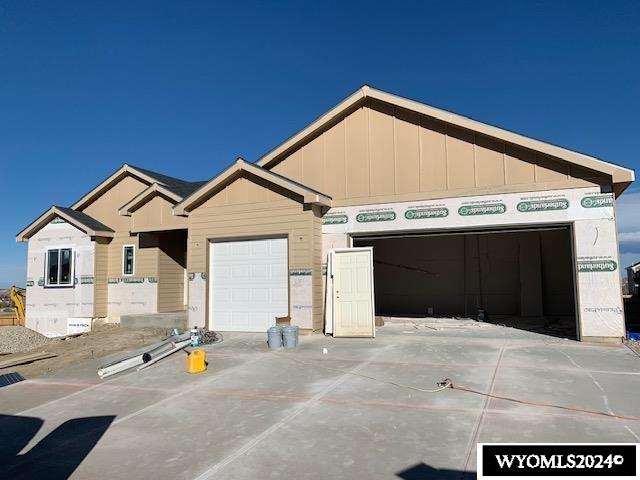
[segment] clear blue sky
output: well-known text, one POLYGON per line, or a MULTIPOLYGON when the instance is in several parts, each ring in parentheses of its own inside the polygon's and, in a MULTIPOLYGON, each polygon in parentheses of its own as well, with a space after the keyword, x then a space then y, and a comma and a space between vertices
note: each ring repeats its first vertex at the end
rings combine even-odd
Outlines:
MULTIPOLYGON (((302 2, 265 2, 63 1, 0 0, 0 161, 2 166, 0 244, 0 286, 25 283, 26 244, 15 244, 14 234, 52 204, 69 205, 124 162, 195 180, 208 179, 239 155, 253 161, 364 83, 630 167, 639 168, 638 137, 640 102, 640 3, 634 1, 492 2, 320 2, 303 6, 302 2)), ((621 218, 623 265, 640 257, 640 188, 631 188, 622 198, 621 218)))

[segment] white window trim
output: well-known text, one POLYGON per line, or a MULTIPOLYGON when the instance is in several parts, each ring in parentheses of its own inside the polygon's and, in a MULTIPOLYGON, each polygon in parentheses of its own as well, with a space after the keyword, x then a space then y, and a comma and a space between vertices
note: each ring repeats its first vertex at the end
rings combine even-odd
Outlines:
MULTIPOLYGON (((75 286, 75 263, 76 251, 73 246, 63 246, 47 247, 45 251, 44 265, 45 271, 44 279, 45 281, 44 286, 48 288, 67 288, 75 286), (54 250, 61 251, 59 250, 71 249, 70 281, 71 282, 62 284, 58 283, 54 284, 49 283, 49 252, 54 250)), ((58 272, 58 278, 60 275, 60 259, 59 257, 58 272)))
POLYGON ((122 270, 122 276, 125 276, 130 277, 135 275, 136 253, 135 245, 133 244, 127 244, 122 246, 122 267, 121 272, 122 270), (132 259, 132 273, 125 273, 125 249, 129 247, 131 247, 133 252, 132 259))

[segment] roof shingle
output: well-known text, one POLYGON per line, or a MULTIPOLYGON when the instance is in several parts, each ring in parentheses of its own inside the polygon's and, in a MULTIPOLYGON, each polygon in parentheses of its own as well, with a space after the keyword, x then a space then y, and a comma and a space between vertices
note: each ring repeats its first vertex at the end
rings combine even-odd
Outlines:
POLYGON ((180 179, 142 168, 133 165, 129 165, 134 169, 150 177, 174 193, 184 198, 192 193, 205 183, 205 181, 201 181, 191 182, 180 179))
POLYGON ((70 208, 59 206, 55 206, 55 208, 92 230, 106 232, 114 232, 114 230, 107 226, 90 216, 83 212, 78 211, 70 208))

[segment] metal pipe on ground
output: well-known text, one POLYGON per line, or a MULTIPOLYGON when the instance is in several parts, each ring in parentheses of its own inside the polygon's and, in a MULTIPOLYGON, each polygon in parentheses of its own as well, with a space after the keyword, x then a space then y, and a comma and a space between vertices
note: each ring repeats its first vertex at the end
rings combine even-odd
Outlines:
POLYGON ((137 367, 138 372, 139 371, 148 367, 154 364, 160 360, 188 346, 191 342, 191 340, 188 340, 176 343, 174 348, 166 352, 165 352, 149 361, 137 367))
POLYGON ((173 335, 164 340, 129 353, 118 359, 110 362, 99 367, 97 373, 100 378, 104 378, 152 361, 157 358, 168 352, 172 352, 177 344, 181 344, 190 341, 190 332, 173 335))

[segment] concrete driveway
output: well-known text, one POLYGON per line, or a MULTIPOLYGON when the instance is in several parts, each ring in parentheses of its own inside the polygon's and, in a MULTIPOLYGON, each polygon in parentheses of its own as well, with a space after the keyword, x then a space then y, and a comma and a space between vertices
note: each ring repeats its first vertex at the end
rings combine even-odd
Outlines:
POLYGON ((194 376, 184 372, 184 353, 179 353, 142 372, 128 373, 100 382, 94 371, 98 361, 80 365, 52 376, 26 381, 0 389, 0 458, 6 478, 84 478, 135 479, 139 478, 228 479, 358 478, 377 479, 459 478, 475 476, 475 446, 477 442, 640 442, 640 420, 621 419, 573 410, 584 409, 640 418, 640 358, 624 346, 588 345, 496 326, 433 329, 407 322, 380 327, 376 339, 335 339, 318 335, 302 338, 298 350, 275 354, 267 351, 263 334, 227 334, 223 343, 206 347, 209 364, 208 372, 194 376), (565 409, 502 400, 454 389, 429 394, 387 382, 431 390, 446 376, 457 385, 526 401, 570 407, 565 409))

